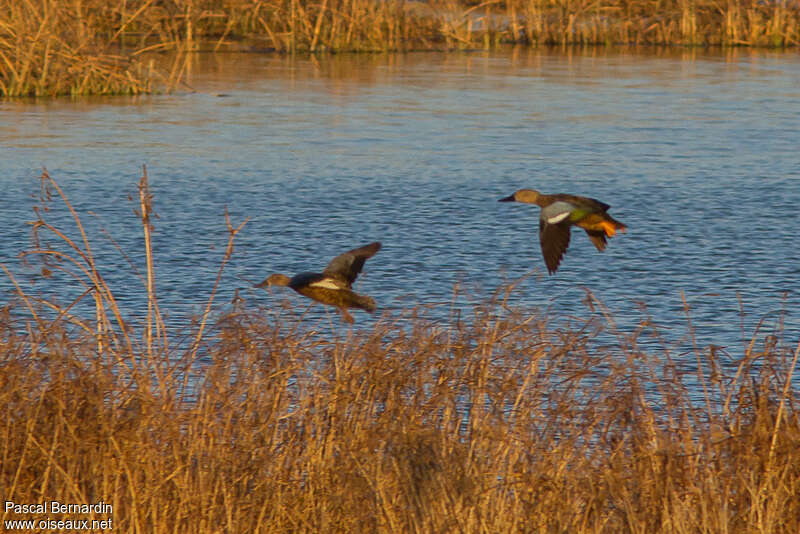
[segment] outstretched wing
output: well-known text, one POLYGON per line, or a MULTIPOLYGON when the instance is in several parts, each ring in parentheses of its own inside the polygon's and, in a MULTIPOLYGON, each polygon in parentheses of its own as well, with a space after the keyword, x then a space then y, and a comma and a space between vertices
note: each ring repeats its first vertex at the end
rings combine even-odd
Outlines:
POLYGON ((539 234, 542 253, 549 273, 552 274, 556 272, 562 258, 568 247, 570 239, 571 216, 574 206, 564 201, 558 201, 541 210, 539 224, 539 234))
POLYGON ((604 231, 590 230, 585 230, 589 237, 592 243, 594 244, 598 251, 602 252, 606 247, 607 243, 606 234, 604 231))
POLYGON ((552 274, 556 272, 562 258, 568 247, 570 239, 570 226, 567 222, 553 225, 540 221, 540 240, 542 252, 549 273, 552 274))
POLYGON ((323 275, 343 281, 349 286, 354 282, 364 266, 365 261, 374 255, 381 249, 381 242, 376 242, 348 251, 334 258, 323 271, 323 275))

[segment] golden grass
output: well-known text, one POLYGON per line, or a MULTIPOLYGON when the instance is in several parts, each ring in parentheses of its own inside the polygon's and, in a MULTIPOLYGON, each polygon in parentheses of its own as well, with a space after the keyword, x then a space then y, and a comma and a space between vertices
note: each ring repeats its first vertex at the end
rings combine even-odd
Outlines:
POLYGON ((731 0, 723 3, 715 0, 606 0, 599 2, 584 0, 432 0, 425 2, 413 0, 128 0, 119 3, 102 0, 0 0, 0 96, 81 94, 148 93, 159 88, 169 90, 179 83, 183 74, 180 54, 165 72, 154 69, 152 60, 143 60, 147 52, 234 49, 316 52, 325 51, 395 51, 450 48, 490 48, 504 43, 536 45, 615 44, 759 46, 779 47, 800 45, 800 3, 781 0, 731 0))
POLYGON ((108 41, 98 35, 97 19, 89 13, 80 11, 80 2, 61 2, 57 0, 1 0, 0 5, 0 96, 108 93, 138 93, 151 92, 153 75, 149 69, 125 56, 108 51, 108 41))
MULTIPOLYGON (((667 348, 652 350, 655 327, 645 318, 636 332, 616 332, 611 319, 601 313, 557 327, 538 314, 506 305, 504 290, 474 308, 472 315, 437 324, 415 309, 350 332, 343 324, 310 329, 290 313, 267 314, 240 301, 214 313, 212 305, 219 278, 213 283, 207 307, 188 337, 168 333, 159 308, 149 235, 152 209, 145 172, 140 183, 140 215, 144 236, 142 287, 149 303, 143 325, 128 325, 92 253, 90 239, 64 193, 45 171, 42 197, 57 196, 73 216, 73 231, 49 223, 47 209, 37 210, 36 236, 61 242, 60 247, 43 247, 39 238, 27 258, 47 258, 43 273, 85 290, 79 298, 94 299, 92 317, 75 316, 75 307, 41 299, 18 284, 18 298, 0 312, 0 403, 5 414, 0 430, 0 483, 4 500, 16 502, 110 503, 114 513, 78 516, 113 520, 114 530, 125 532, 347 532, 794 533, 800 531, 800 432, 797 388, 791 383, 800 350, 790 350, 776 337, 755 335, 750 346, 729 353, 712 346, 676 356, 667 348)), ((231 256, 238 227, 226 221, 230 240, 220 269, 231 256)), ((4 511, 2 520, 43 517, 4 511)), ((48 514, 49 519, 77 517, 48 514)))

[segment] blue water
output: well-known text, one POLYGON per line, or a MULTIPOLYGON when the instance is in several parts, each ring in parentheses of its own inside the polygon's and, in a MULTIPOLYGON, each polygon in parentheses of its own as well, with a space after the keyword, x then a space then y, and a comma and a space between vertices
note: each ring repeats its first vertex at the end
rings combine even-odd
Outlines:
MULTIPOLYGON (((781 331, 787 345, 800 342, 800 239, 794 225, 800 199, 800 55, 765 51, 636 53, 602 50, 568 53, 538 50, 473 53, 339 56, 310 58, 247 54, 200 55, 193 58, 186 89, 171 95, 0 102, 1 261, 29 288, 67 304, 84 290, 62 273, 44 280, 17 258, 31 243, 32 210, 39 194, 41 169, 45 165, 83 218, 104 276, 132 320, 145 314, 143 283, 101 229, 110 234, 140 272, 144 267, 142 231, 134 212, 142 164, 147 164, 156 211, 154 242, 160 304, 175 320, 201 311, 209 295, 228 239, 223 217, 226 207, 235 225, 248 218, 221 284, 216 303, 226 305, 235 293, 269 313, 287 300, 301 314, 309 302, 286 291, 268 292, 245 289, 270 273, 320 270, 337 253, 378 239, 385 246, 367 265, 356 289, 373 296, 385 312, 428 303, 436 314, 447 317, 455 283, 470 295, 456 298, 459 307, 488 294, 504 282, 532 273, 511 295, 512 303, 541 310, 558 321, 591 314, 584 301, 587 290, 606 305, 623 334, 649 316, 676 346, 688 341, 684 297, 700 344, 715 343, 737 354, 762 320, 759 336, 781 331), (600 254, 578 230, 556 276, 547 276, 538 242, 538 207, 496 201, 522 187, 592 196, 613 205, 610 213, 629 227, 600 254)), ((69 226, 63 207, 55 201, 47 219, 69 226)), ((11 282, 1 277, 3 302, 11 298, 11 282)), ((370 324, 367 315, 355 311, 358 324, 370 324)), ((317 306, 308 317, 323 317, 317 306)))

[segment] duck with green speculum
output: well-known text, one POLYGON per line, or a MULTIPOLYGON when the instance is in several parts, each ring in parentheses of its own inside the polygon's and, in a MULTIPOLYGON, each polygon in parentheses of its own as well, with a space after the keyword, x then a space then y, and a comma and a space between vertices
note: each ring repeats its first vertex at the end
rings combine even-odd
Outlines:
POLYGON ((512 201, 535 204, 541 207, 539 223, 539 236, 543 256, 549 273, 554 274, 557 270, 563 256, 569 245, 571 228, 573 225, 584 229, 595 247, 602 252, 607 244, 607 238, 615 235, 617 231, 625 232, 627 227, 607 213, 609 205, 592 198, 566 194, 542 194, 535 190, 522 189, 507 197, 498 200, 502 202, 512 201))
POLYGON ((297 274, 290 278, 283 274, 272 274, 255 287, 263 288, 274 286, 287 286, 299 293, 318 302, 335 307, 341 312, 344 320, 351 323, 353 319, 347 309, 352 308, 362 309, 370 313, 374 312, 376 307, 375 302, 370 296, 356 294, 352 289, 352 285, 361 271, 366 261, 377 253, 381 247, 381 243, 374 242, 367 245, 346 252, 336 257, 330 262, 322 273, 305 272, 297 274))

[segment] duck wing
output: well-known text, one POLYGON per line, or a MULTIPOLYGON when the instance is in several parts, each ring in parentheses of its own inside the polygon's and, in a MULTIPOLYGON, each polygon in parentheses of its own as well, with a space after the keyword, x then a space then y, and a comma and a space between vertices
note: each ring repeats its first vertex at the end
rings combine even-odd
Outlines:
POLYGON ((607 243, 606 234, 603 230, 589 230, 587 229, 585 230, 591 241, 594 244, 598 251, 602 252, 606 247, 607 243))
POLYGON ((606 212, 611 206, 603 202, 593 198, 575 195, 563 194, 559 194, 550 196, 557 202, 562 202, 570 204, 577 208, 581 208, 593 212, 606 212))
POLYGON ((562 258, 568 247, 570 239, 570 229, 571 223, 570 216, 575 207, 568 202, 558 201, 546 207, 541 210, 539 225, 539 235, 542 252, 549 273, 552 274, 556 272, 562 258))
POLYGON ((337 278, 333 278, 322 273, 307 272, 303 272, 292 277, 289 282, 288 286, 296 291, 301 292, 311 287, 322 288, 334 290, 345 289, 349 288, 349 284, 337 278))
POLYGON ((381 242, 374 242, 367 245, 346 252, 334 258, 325 269, 322 274, 325 276, 345 282, 349 288, 354 282, 361 271, 366 261, 380 250, 381 246, 381 242))

